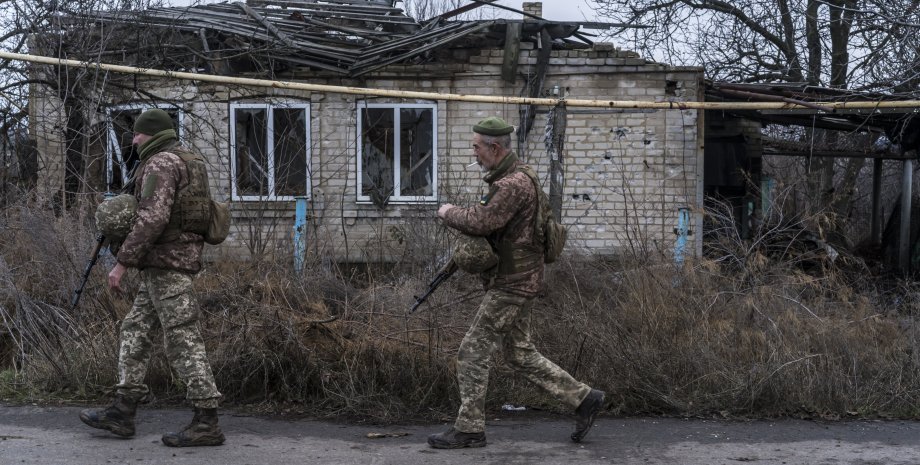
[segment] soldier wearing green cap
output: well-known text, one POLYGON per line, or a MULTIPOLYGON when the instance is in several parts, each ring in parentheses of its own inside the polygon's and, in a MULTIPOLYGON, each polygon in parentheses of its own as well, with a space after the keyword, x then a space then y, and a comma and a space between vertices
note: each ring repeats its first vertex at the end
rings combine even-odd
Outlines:
MULTIPOLYGON (((217 423, 217 407, 221 393, 217 390, 198 324, 199 308, 192 291, 192 280, 201 268, 201 257, 204 241, 200 224, 210 219, 210 196, 204 159, 179 144, 171 117, 164 110, 152 109, 142 113, 135 122, 133 142, 139 151, 141 164, 137 169, 134 195, 136 199, 129 226, 117 253, 117 263, 108 275, 109 287, 120 291, 122 279, 128 268, 136 268, 141 282, 131 310, 123 319, 120 329, 118 383, 115 387, 116 398, 109 407, 99 410, 88 409, 81 412, 80 419, 89 426, 107 430, 121 437, 132 437, 135 432, 134 421, 137 405, 150 391, 144 380, 156 331, 163 328, 166 353, 171 365, 187 388, 187 397, 194 406, 194 418, 183 430, 164 434, 161 441, 168 446, 206 446, 223 444, 224 436, 217 423)), ((112 220, 108 210, 124 211, 116 207, 99 209, 97 217, 112 220)), ((99 227, 109 225, 112 221, 104 221, 99 227)))
POLYGON ((432 447, 448 449, 485 446, 485 397, 493 352, 501 350, 507 363, 523 376, 575 410, 576 424, 570 439, 579 443, 589 431, 597 414, 603 407, 604 393, 580 382, 538 352, 531 340, 529 324, 532 305, 543 285, 544 262, 542 244, 537 244, 536 223, 540 199, 530 168, 520 162, 511 148, 511 134, 515 129, 501 118, 489 117, 473 126, 473 154, 485 174, 483 179, 490 188, 479 204, 466 208, 444 203, 437 212, 444 224, 464 234, 485 237, 498 256, 498 264, 480 273, 486 293, 474 319, 458 350, 457 373, 461 402, 456 422, 446 432, 429 436, 427 441, 432 447))

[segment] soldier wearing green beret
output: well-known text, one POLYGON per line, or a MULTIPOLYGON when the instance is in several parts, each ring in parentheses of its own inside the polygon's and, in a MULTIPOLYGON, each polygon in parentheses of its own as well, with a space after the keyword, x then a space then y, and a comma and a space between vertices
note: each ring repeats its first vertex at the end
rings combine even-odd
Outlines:
MULTIPOLYGON (((118 366, 118 383, 115 387, 116 398, 108 408, 97 410, 88 409, 81 412, 80 419, 89 426, 107 430, 121 437, 132 437, 135 433, 134 421, 137 405, 150 392, 144 381, 156 332, 162 327, 168 360, 187 388, 187 398, 195 406, 192 422, 181 430, 164 434, 161 441, 168 446, 207 446, 223 444, 224 436, 217 422, 217 405, 221 395, 216 386, 198 324, 199 308, 192 291, 192 280, 201 268, 201 257, 204 241, 203 234, 210 219, 210 196, 204 159, 180 145, 170 115, 159 108, 142 112, 135 123, 133 142, 139 151, 141 164, 137 169, 132 217, 117 253, 117 263, 108 275, 111 289, 120 290, 123 276, 130 267, 136 269, 140 285, 132 307, 121 323, 118 366)), ((111 219, 107 208, 100 208, 96 217, 111 219)))
POLYGON ((533 301, 543 286, 544 263, 543 248, 535 231, 540 199, 532 170, 520 162, 511 148, 511 134, 515 129, 499 117, 489 117, 473 126, 473 154, 485 174, 483 179, 489 186, 489 192, 477 206, 463 208, 448 203, 441 206, 437 213, 445 225, 467 235, 485 237, 498 256, 498 264, 480 273, 486 293, 475 317, 459 348, 457 359, 457 372, 461 404, 455 424, 446 432, 429 436, 428 442, 433 448, 485 447, 485 399, 492 354, 501 349, 508 364, 526 378, 575 410, 576 424, 570 439, 579 443, 589 431, 597 414, 603 407, 604 393, 580 382, 538 352, 531 340, 529 324, 533 301))

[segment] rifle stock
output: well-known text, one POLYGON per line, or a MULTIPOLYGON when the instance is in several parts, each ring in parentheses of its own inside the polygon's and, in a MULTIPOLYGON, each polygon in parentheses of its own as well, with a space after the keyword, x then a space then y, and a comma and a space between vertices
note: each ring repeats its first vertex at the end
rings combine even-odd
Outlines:
POLYGON ((410 313, 414 313, 420 305, 426 301, 430 295, 434 293, 434 291, 457 271, 458 267, 456 263, 451 259, 439 272, 431 282, 426 292, 421 296, 414 296, 416 300, 410 310, 410 313))
POLYGON ((72 302, 71 311, 76 309, 83 291, 86 285, 92 269, 96 262, 105 240, 104 236, 100 234, 97 239, 95 247, 86 265, 82 278, 80 286, 74 291, 72 302))

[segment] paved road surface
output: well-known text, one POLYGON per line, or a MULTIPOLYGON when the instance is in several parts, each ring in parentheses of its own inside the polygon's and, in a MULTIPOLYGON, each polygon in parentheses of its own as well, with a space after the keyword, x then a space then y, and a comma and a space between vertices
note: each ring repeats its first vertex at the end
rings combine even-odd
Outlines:
POLYGON ((188 421, 189 410, 139 410, 137 437, 126 440, 86 427, 78 420, 79 407, 0 406, 0 465, 117 464, 349 464, 450 465, 579 464, 680 464, 684 465, 747 464, 877 464, 881 465, 920 464, 920 422, 880 421, 815 422, 796 420, 735 422, 731 421, 601 417, 583 444, 572 444, 568 439, 572 423, 563 417, 505 412, 488 422, 488 446, 484 448, 447 451, 429 449, 424 440, 428 434, 446 429, 445 425, 379 427, 316 421, 255 417, 223 411, 220 421, 228 439, 224 447, 177 449, 162 446, 159 435, 188 421), (373 439, 367 433, 393 433, 406 435, 373 439))

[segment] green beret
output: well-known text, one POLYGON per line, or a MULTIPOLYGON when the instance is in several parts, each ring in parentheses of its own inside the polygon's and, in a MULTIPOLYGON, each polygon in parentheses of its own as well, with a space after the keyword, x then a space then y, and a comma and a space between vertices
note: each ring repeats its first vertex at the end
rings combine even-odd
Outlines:
POLYGON ((500 136, 512 133, 514 128, 502 119, 497 117, 488 117, 477 124, 473 126, 473 131, 476 133, 489 136, 500 136))
POLYGON ((155 135, 162 131, 174 128, 172 119, 167 112, 161 109, 155 108, 143 112, 135 122, 133 128, 134 132, 149 135, 155 135))

